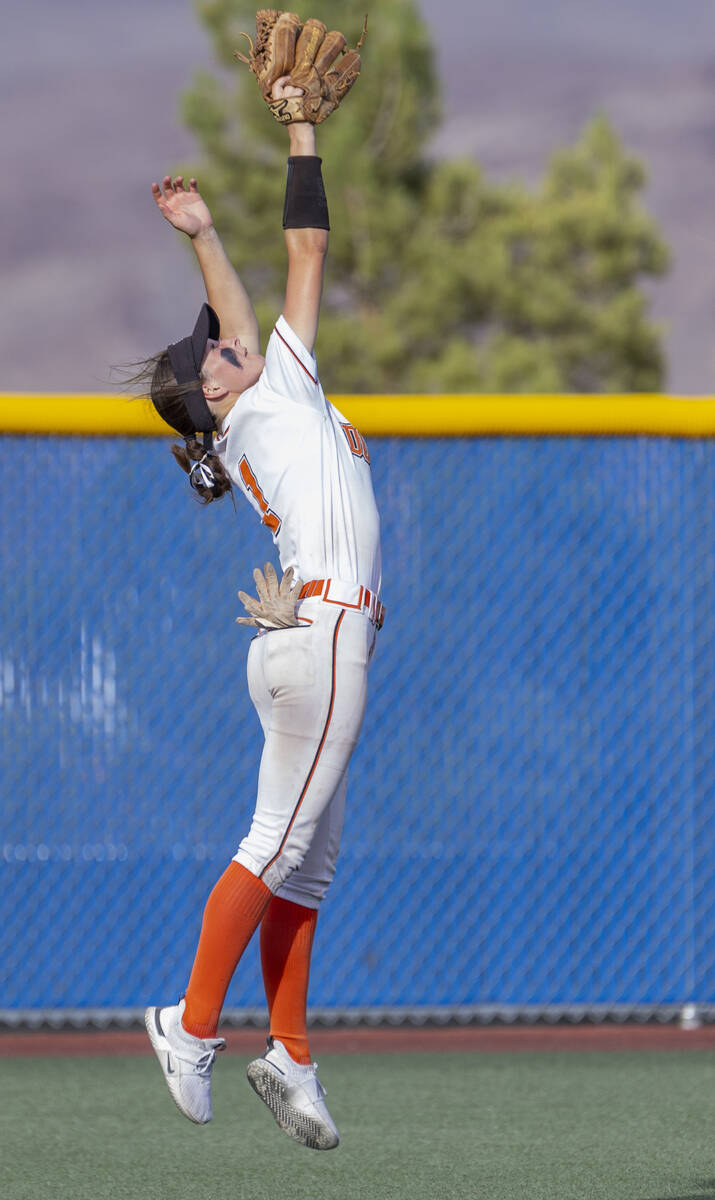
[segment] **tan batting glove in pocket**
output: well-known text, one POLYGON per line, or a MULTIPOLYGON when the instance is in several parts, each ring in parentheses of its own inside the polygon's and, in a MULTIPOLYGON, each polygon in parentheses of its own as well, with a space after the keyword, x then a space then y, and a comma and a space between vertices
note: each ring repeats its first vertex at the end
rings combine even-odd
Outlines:
POLYGON ((238 591, 238 596, 250 616, 237 618, 236 623, 266 630, 294 627, 300 624, 295 612, 295 607, 303 584, 300 579, 294 580, 294 568, 289 568, 283 575, 279 585, 276 572, 271 563, 265 563, 264 573, 257 567, 253 572, 258 598, 254 598, 242 591, 238 591))

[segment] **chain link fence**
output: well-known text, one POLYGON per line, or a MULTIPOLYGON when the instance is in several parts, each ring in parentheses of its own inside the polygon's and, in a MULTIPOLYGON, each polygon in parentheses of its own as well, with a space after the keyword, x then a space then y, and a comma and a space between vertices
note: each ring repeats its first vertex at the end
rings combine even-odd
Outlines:
MULTIPOLYGON (((715 444, 709 440, 576 438, 371 439, 371 458, 383 525, 385 626, 379 636, 366 721, 350 772, 347 816, 338 875, 319 920, 309 1001, 327 1019, 358 1012, 423 1019, 431 1014, 667 1011, 690 1002, 705 1008, 715 1000, 715 904, 713 800, 715 785, 715 444)), ((204 510, 196 503, 162 440, 6 437, 2 539, 3 619, 0 634, 1 810, 0 1019, 13 1022, 43 1013, 133 1012, 148 1003, 171 1003, 186 985, 207 893, 237 848, 252 811, 262 736, 244 684, 249 632, 233 624, 253 567, 276 555, 241 495, 204 510)), ((263 994, 255 941, 240 964, 226 1002, 239 1016, 262 1012, 263 994)))

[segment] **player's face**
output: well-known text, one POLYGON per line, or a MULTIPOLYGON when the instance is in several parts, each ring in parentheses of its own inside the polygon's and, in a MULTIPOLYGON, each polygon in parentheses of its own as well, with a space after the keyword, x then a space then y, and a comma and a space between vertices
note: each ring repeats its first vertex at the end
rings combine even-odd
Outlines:
POLYGON ((209 339, 202 367, 202 381, 204 394, 207 400, 217 402, 230 395, 240 394, 257 381, 266 363, 262 355, 250 354, 238 338, 216 340, 209 339))

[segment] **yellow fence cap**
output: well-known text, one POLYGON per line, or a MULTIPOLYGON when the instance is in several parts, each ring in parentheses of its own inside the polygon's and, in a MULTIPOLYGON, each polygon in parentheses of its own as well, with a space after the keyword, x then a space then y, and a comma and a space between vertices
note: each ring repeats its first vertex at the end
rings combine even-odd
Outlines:
MULTIPOLYGON (((648 435, 682 437, 707 437, 715 435, 715 396, 624 395, 421 395, 332 395, 333 403, 364 435, 418 437, 605 435, 648 435)), ((106 436, 178 436, 162 421, 148 401, 120 395, 0 393, 0 432, 4 434, 106 436)))

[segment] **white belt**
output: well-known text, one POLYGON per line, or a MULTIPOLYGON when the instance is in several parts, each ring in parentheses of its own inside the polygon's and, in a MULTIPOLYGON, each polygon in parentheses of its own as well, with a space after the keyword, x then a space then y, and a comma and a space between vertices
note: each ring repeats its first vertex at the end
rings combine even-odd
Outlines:
POLYGON ((334 604, 346 609, 353 609, 366 612, 371 622, 380 630, 384 622, 385 608, 375 593, 361 585, 333 579, 319 579, 306 582, 300 591, 299 600, 310 599, 320 599, 325 602, 334 604))

